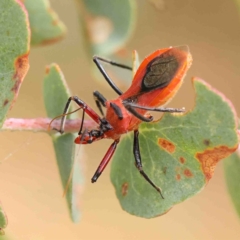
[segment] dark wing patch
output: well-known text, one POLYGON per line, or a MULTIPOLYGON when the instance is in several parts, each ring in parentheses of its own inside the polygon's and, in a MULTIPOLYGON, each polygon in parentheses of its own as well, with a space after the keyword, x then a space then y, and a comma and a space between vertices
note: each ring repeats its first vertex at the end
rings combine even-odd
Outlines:
POLYGON ((142 87, 142 92, 145 92, 153 89, 166 87, 171 81, 175 75, 178 69, 179 65, 178 59, 174 56, 172 49, 170 49, 154 59, 147 65, 147 70, 144 77, 143 76, 142 84, 141 89, 142 87))

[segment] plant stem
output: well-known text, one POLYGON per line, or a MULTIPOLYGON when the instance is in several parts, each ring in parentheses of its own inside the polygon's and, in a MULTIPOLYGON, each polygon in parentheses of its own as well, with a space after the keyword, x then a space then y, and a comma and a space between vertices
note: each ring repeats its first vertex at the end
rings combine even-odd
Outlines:
MULTIPOLYGON (((49 125, 52 119, 46 118, 25 119, 13 118, 8 118, 4 123, 1 130, 4 131, 25 131, 44 132, 48 132, 49 130, 49 125)), ((64 130, 66 132, 78 132, 81 124, 81 119, 75 119, 73 120, 66 120, 64 130)), ((84 123, 84 127, 88 129, 88 128, 91 129, 96 127, 96 123, 90 120, 85 120, 84 123)), ((50 129, 56 128, 59 129, 61 120, 56 120, 52 122, 50 129)))

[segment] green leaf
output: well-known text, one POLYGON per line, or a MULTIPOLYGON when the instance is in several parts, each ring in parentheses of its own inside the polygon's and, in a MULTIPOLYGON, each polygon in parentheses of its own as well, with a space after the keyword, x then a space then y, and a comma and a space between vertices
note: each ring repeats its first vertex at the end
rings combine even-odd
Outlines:
POLYGON ((4 233, 3 229, 7 226, 8 222, 7 217, 0 203, 0 236, 4 233))
POLYGON ((64 24, 60 20, 55 12, 51 9, 50 4, 48 0, 25 0, 24 3, 27 10, 29 14, 29 18, 31 31, 31 45, 38 45, 49 44, 58 41, 64 37, 66 32, 66 29, 64 24))
POLYGON ((158 216, 167 212, 176 204, 181 202, 191 197, 203 189, 206 184, 213 175, 217 162, 235 151, 238 145, 238 140, 236 132, 236 124, 234 112, 230 103, 225 97, 203 81, 199 79, 194 79, 194 85, 196 92, 196 104, 194 109, 184 114, 164 114, 160 121, 152 123, 142 123, 139 129, 140 143, 140 147, 143 165, 144 170, 157 186, 161 187, 165 199, 162 199, 157 191, 147 182, 143 179, 134 165, 134 158, 132 154, 133 142, 133 134, 131 133, 122 139, 115 154, 111 170, 111 179, 116 191, 117 196, 123 209, 130 213, 141 217, 150 218, 158 216))
POLYGON ((231 155, 231 156, 224 160, 224 167, 226 182, 228 190, 229 193, 232 201, 237 213, 239 216, 240 217, 240 172, 240 160, 239 149, 238 151, 231 155))
POLYGON ((135 13, 135 1, 133 0, 109 1, 107 0, 78 0, 80 7, 80 19, 85 36, 87 42, 85 43, 90 47, 93 54, 105 55, 109 55, 123 47, 123 46, 128 39, 133 30, 135 23, 136 18, 135 13))
MULTIPOLYGON (((75 134, 70 133, 62 135, 55 133, 52 137, 54 147, 62 183, 64 189, 66 188, 71 171, 74 164, 74 167, 71 181, 66 194, 67 200, 68 205, 71 217, 74 222, 78 222, 80 218, 79 199, 83 184, 83 180, 81 174, 81 166, 78 158, 81 157, 81 153, 74 142, 75 134)), ((47 68, 46 75, 44 81, 44 99, 48 117, 53 118, 63 113, 64 108, 67 101, 70 95, 65 82, 64 77, 60 69, 57 64, 53 64, 47 68)), ((74 115, 69 115, 70 119, 74 115)))
POLYGON ((235 153, 231 155, 231 156, 224 160, 224 166, 226 181, 228 190, 233 203, 236 210, 239 216, 240 216, 240 184, 239 186, 240 180, 240 160, 239 153, 235 153))
POLYGON ((0 115, 0 126, 2 126, 7 113, 13 102, 16 98, 18 94, 19 89, 24 78, 28 70, 29 66, 28 62, 29 46, 30 37, 29 28, 29 24, 26 10, 20 1, 10 0, 0 0, 0 16, 1 14, 0 23, 0 34, 1 38, 0 45, 0 51, 1 55, 0 60, 0 104, 1 108, 0 115))

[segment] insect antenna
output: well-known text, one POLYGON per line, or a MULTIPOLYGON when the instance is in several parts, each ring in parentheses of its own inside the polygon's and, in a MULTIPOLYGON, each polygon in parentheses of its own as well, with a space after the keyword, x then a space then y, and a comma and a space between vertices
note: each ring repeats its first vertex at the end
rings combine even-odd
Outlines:
POLYGON ((79 108, 75 110, 67 113, 62 114, 57 116, 51 120, 48 126, 48 131, 55 130, 59 131, 58 130, 58 129, 53 128, 52 130, 51 127, 51 126, 53 122, 54 121, 59 118, 65 116, 69 115, 76 112, 80 110, 82 108, 79 108))
MULTIPOLYGON (((76 164, 76 162, 77 156, 80 150, 81 145, 80 145, 79 146, 78 151, 75 157, 74 158, 74 162, 73 162, 70 174, 65 188, 63 193, 63 197, 65 197, 69 187, 71 181, 73 176, 74 168, 76 164)), ((87 129, 84 130, 82 134, 83 125, 85 116, 85 109, 83 109, 82 119, 80 129, 78 133, 78 135, 81 135, 80 144, 82 144, 81 143, 83 140, 87 132, 87 129)))

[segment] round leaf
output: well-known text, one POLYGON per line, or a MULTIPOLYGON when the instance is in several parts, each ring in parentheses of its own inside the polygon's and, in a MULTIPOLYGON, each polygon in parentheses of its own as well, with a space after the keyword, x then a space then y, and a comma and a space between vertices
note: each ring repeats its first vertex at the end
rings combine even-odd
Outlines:
POLYGON ((35 45, 46 44, 52 43, 58 41, 64 37, 66 30, 64 25, 59 19, 57 15, 51 8, 48 0, 25 0, 24 3, 27 10, 29 14, 29 18, 31 31, 31 45, 35 45))
POLYGON ((132 154, 133 142, 133 135, 132 133, 123 138, 119 145, 113 160, 111 171, 111 179, 116 191, 117 196, 123 209, 132 214, 142 217, 149 218, 164 214, 176 204, 181 202, 189 198, 199 192, 206 184, 213 175, 217 162, 235 151, 238 145, 238 140, 236 132, 236 122, 233 109, 229 101, 225 99, 222 95, 201 80, 195 78, 194 85, 196 92, 196 104, 194 109, 184 114, 164 114, 161 121, 152 123, 143 123, 140 127, 140 147, 144 171, 148 174, 149 178, 158 186, 161 187, 164 198, 163 200, 159 194, 139 173, 134 164, 134 158, 132 154))
POLYGON ((28 70, 29 66, 28 60, 30 36, 28 19, 26 11, 20 0, 0 0, 0 16, 1 14, 0 23, 0 34, 1 38, 0 45, 0 51, 1 55, 0 60, 0 82, 1 80, 0 89, 0 104, 1 108, 0 115, 0 126, 2 126, 7 113, 12 103, 16 98, 18 94, 19 89, 24 78, 28 70))
POLYGON ((87 44, 88 46, 90 43, 91 49, 93 54, 108 55, 118 50, 122 47, 129 37, 133 29, 135 21, 135 1, 133 0, 110 1, 106 0, 97 0, 99 1, 91 0, 78 0, 81 7, 80 17, 83 28, 85 29, 87 44))

